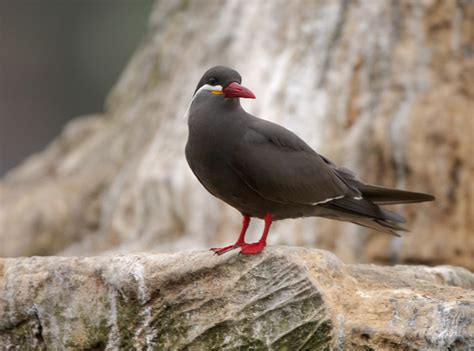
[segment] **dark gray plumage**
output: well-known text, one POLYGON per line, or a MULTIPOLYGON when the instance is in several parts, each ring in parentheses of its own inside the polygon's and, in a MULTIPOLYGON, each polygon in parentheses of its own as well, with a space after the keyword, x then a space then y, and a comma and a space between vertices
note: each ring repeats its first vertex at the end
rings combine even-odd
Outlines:
POLYGON ((255 98, 251 92, 240 85, 241 77, 237 72, 229 68, 218 66, 208 70, 200 80, 188 110, 189 137, 186 147, 186 158, 193 172, 206 189, 212 194, 240 211, 244 217, 243 229, 236 244, 224 248, 212 250, 220 254, 241 246, 241 253, 258 253, 263 249, 272 220, 312 216, 317 216, 351 222, 377 230, 397 235, 396 231, 405 231, 400 225, 405 220, 400 215, 382 208, 378 205, 420 202, 435 200, 431 195, 388 188, 367 184, 357 179, 353 172, 345 168, 339 168, 327 159, 317 153, 295 134, 279 125, 253 116, 244 111, 240 104, 239 97, 255 98), (245 243, 244 236, 251 216, 265 219, 265 229, 261 241, 251 244, 245 243))

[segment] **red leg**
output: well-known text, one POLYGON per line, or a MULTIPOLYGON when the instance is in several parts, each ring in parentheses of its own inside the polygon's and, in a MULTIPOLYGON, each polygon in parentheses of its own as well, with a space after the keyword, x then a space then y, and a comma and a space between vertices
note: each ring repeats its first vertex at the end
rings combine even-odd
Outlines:
POLYGON ((237 248, 240 247, 245 244, 245 235, 249 225, 250 221, 250 217, 244 214, 243 219, 242 228, 239 237, 237 241, 234 245, 227 246, 222 248, 212 248, 211 250, 215 252, 216 254, 220 255, 224 253, 237 248))
POLYGON ((272 215, 269 213, 267 213, 264 218, 265 224, 264 230, 260 239, 258 242, 249 244, 244 243, 242 246, 241 253, 244 254, 255 254, 259 253, 263 250, 266 245, 266 240, 272 223, 273 219, 272 215))

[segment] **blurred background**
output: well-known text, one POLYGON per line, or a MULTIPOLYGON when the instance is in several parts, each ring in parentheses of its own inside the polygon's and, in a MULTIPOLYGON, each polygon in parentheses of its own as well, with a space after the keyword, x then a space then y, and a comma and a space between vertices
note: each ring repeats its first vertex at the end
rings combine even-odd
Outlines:
POLYGON ((103 111, 104 100, 145 33, 148 16, 151 8, 152 0, 96 0, 90 1, 30 0, 12 1, 0 0, 0 7, 0 149, 0 175, 34 152, 42 149, 59 133, 66 122, 76 116, 103 111))
MULTIPOLYGON (((1 2, 0 90, 1 170, 4 174, 0 182, 0 256, 59 255, 91 255, 141 251, 166 252, 213 247, 233 243, 240 228, 241 214, 208 194, 191 173, 184 157, 188 126, 183 116, 200 75, 211 66, 221 64, 236 68, 258 99, 241 102, 250 113, 277 122, 297 133, 321 154, 351 169, 367 182, 435 194, 437 202, 393 207, 407 218, 410 231, 400 238, 373 232, 352 224, 314 218, 276 222, 269 238, 269 244, 298 245, 330 250, 346 262, 372 262, 386 264, 452 264, 474 269, 474 171, 473 148, 474 74, 474 0, 441 0, 353 1, 349 0, 239 1, 235 0, 79 1, 33 1, 1 2)), ((258 238, 263 223, 252 220, 249 239, 258 238)))

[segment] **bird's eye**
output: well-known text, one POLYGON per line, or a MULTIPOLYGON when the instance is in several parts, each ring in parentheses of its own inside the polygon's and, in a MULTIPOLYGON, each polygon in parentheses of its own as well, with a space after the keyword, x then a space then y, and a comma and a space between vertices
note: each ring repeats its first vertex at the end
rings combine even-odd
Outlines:
POLYGON ((208 83, 212 85, 216 85, 217 83, 217 79, 213 77, 211 77, 210 79, 209 77, 208 83))

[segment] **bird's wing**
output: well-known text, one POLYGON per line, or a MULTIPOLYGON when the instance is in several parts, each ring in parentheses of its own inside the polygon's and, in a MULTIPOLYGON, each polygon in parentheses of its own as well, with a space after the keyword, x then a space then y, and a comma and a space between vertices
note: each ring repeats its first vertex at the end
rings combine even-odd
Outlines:
POLYGON ((335 199, 342 198, 346 196, 355 197, 360 195, 357 189, 353 188, 344 181, 325 160, 296 135, 288 130, 276 124, 260 120, 246 132, 234 150, 230 162, 232 168, 247 185, 264 197, 270 200, 283 203, 304 204, 312 204, 325 203, 335 199))

